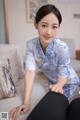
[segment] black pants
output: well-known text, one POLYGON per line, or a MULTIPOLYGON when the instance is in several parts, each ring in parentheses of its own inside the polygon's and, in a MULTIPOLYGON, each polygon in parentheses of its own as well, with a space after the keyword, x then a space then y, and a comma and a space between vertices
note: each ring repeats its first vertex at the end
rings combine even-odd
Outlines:
POLYGON ((42 99, 38 104, 33 110, 30 114, 26 120, 66 120, 67 116, 66 117, 67 113, 67 109, 69 105, 69 103, 66 97, 58 93, 52 92, 48 92, 42 99))
POLYGON ((80 98, 75 98, 77 99, 74 99, 71 103, 68 108, 68 113, 67 118, 68 116, 67 120, 80 120, 80 98))

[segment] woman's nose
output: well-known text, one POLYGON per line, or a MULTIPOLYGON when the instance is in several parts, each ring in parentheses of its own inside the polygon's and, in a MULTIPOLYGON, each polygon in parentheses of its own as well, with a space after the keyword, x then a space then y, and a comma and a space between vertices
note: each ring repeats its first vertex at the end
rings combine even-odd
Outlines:
POLYGON ((48 28, 46 32, 48 35, 51 35, 52 31, 51 28, 48 28))

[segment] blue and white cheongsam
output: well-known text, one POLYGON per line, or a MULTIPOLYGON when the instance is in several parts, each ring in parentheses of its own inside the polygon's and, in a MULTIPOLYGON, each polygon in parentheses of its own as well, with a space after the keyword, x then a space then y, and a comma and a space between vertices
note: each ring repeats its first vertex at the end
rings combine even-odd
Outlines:
POLYGON ((64 89, 64 95, 70 99, 79 84, 79 80, 78 77, 73 69, 70 65, 70 59, 68 46, 64 42, 59 39, 57 39, 57 38, 51 41, 46 49, 46 52, 44 53, 41 46, 39 38, 35 38, 29 41, 27 41, 26 52, 25 68, 28 70, 36 70, 37 68, 42 70, 42 72, 46 75, 49 80, 49 83, 53 84, 57 83, 59 76, 63 76, 67 78, 67 80, 68 80, 66 85, 65 85, 63 89, 64 89))

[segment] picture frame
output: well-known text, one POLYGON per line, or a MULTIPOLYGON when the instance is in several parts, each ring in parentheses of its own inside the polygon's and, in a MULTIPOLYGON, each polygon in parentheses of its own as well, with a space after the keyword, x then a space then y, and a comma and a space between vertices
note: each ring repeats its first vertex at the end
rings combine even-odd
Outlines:
POLYGON ((25 0, 26 14, 27 22, 33 22, 37 11, 41 6, 49 3, 49 0, 25 0))

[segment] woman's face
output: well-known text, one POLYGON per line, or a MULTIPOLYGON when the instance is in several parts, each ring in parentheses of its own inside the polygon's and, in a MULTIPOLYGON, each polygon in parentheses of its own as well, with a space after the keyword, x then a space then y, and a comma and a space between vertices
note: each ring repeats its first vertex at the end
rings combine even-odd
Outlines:
POLYGON ((57 17, 52 13, 51 13, 47 15, 40 20, 38 24, 35 24, 36 27, 38 31, 40 39, 42 46, 47 46, 51 41, 51 40, 55 38, 58 32, 59 28, 59 22, 57 17))

